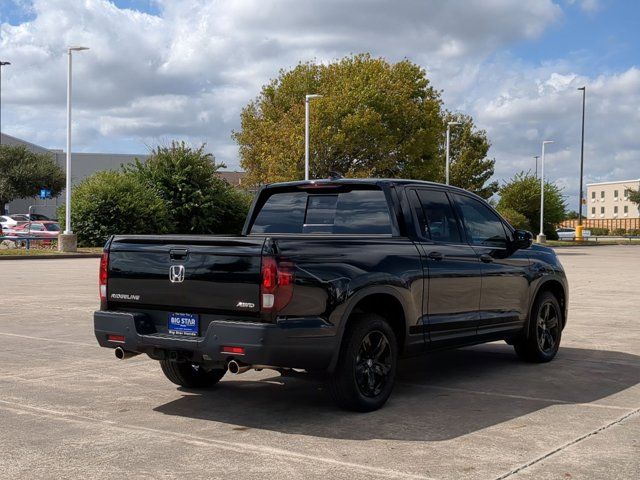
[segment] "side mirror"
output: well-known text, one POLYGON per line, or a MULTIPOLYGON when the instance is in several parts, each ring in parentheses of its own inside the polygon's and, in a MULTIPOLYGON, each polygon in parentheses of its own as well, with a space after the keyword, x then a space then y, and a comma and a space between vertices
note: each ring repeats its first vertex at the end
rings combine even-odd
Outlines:
POLYGON ((524 230, 515 230, 513 234, 513 245, 514 249, 524 249, 528 248, 532 245, 533 241, 533 235, 531 232, 524 230))

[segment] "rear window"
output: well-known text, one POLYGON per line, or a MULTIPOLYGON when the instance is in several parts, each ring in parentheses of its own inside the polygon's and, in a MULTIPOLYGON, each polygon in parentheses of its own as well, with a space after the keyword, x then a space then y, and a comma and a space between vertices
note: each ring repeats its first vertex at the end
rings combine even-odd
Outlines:
POLYGON ((50 224, 45 224, 45 226, 46 230, 51 231, 60 231, 60 225, 57 223, 48 223, 50 224))
POLYGON ((298 233, 321 234, 392 234, 391 223, 386 199, 382 190, 354 190, 340 193, 286 192, 273 193, 265 202, 252 225, 250 233, 298 233))

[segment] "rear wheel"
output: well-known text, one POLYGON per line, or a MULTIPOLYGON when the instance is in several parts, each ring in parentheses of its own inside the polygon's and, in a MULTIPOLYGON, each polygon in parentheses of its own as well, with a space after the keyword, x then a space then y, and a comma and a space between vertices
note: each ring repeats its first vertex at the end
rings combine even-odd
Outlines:
POLYGON ((560 345, 562 330, 562 312, 556 297, 550 291, 545 291, 538 296, 535 302, 529 322, 529 329, 527 338, 520 341, 514 344, 515 351, 519 357, 527 361, 541 363, 551 361, 556 355, 560 345))
POLYGON ((210 387, 219 382, 221 378, 225 375, 227 369, 206 369, 201 365, 196 363, 169 361, 171 360, 160 360, 160 366, 165 376, 173 383, 184 387, 193 388, 205 388, 210 387))
POLYGON ((382 407, 390 395, 394 384, 397 362, 398 351, 395 333, 383 317, 372 314, 366 314, 353 319, 346 332, 343 340, 337 367, 330 380, 329 388, 332 396, 339 406, 345 409, 364 412, 376 410, 382 407))

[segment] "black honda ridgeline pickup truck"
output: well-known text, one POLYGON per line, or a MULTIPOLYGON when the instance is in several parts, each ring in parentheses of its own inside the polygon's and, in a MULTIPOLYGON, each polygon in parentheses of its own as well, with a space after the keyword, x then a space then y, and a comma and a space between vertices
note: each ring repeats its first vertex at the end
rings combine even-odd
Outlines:
POLYGON ((188 388, 211 387, 227 373, 238 374, 251 369, 274 369, 284 373, 322 373, 328 380, 330 392, 340 406, 361 412, 379 409, 391 394, 399 358, 438 349, 502 340, 514 346, 516 354, 527 361, 548 362, 556 356, 567 317, 568 287, 563 269, 553 250, 533 244, 531 232, 515 230, 484 200, 462 189, 421 181, 332 179, 267 185, 258 192, 240 236, 190 235, 113 236, 105 246, 99 273, 101 309, 94 314, 95 333, 100 346, 114 349, 120 359, 143 353, 158 361, 168 380, 188 388))

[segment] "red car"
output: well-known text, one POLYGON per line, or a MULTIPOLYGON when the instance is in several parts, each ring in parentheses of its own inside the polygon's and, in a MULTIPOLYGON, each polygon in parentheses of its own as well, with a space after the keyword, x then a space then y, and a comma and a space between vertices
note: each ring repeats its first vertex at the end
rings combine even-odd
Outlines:
POLYGON ((58 222, 52 221, 39 221, 18 225, 9 232, 4 235, 22 237, 34 237, 43 239, 43 244, 50 244, 52 239, 56 239, 60 232, 60 226, 58 222))

